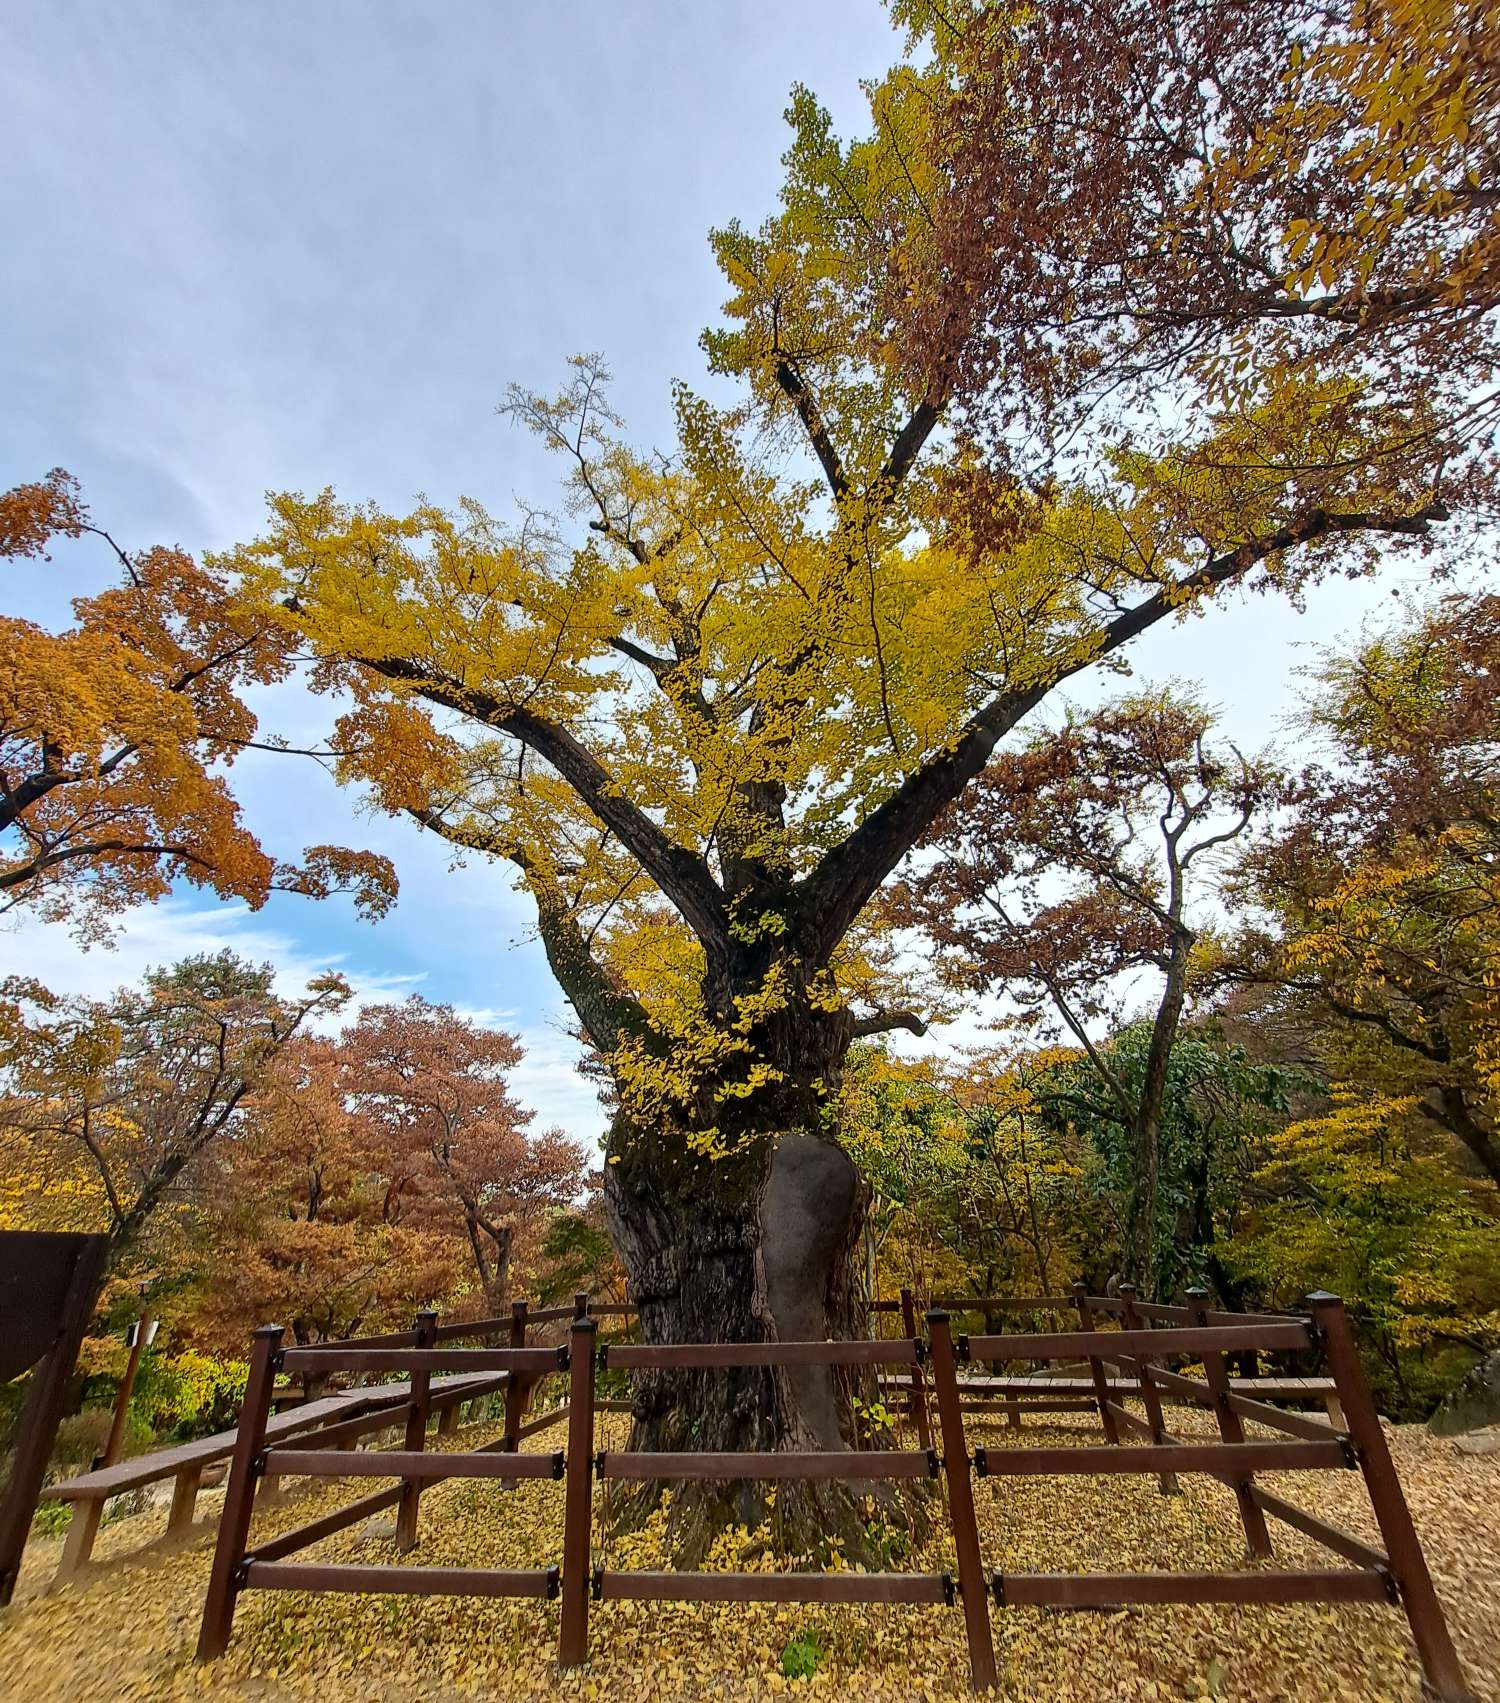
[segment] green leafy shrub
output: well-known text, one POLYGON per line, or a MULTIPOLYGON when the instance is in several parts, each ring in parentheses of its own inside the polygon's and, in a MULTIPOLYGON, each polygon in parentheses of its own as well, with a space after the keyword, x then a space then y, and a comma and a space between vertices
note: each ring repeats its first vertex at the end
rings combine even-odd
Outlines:
POLYGON ((71 1521, 72 1505, 65 1502, 43 1501, 37 1507, 33 1515, 30 1528, 32 1535, 40 1537, 50 1537, 61 1535, 67 1528, 71 1521))
POLYGON ((781 1667, 783 1675, 788 1679, 809 1678, 815 1673, 825 1653, 819 1639, 812 1632, 803 1632, 786 1645, 781 1655, 781 1667))
POLYGON ((187 1349, 171 1354, 149 1353, 142 1357, 131 1405, 153 1432, 181 1442, 228 1428, 235 1423, 248 1375, 248 1365, 245 1361, 222 1359, 187 1349))

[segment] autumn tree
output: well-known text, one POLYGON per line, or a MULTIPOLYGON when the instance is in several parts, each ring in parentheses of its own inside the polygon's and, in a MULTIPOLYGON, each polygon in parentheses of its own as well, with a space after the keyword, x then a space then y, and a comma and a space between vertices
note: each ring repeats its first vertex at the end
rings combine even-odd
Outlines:
POLYGON ((123 989, 109 1000, 63 999, 32 983, 13 979, 0 986, 0 1127, 21 1158, 38 1204, 37 1219, 59 1206, 69 1228, 100 1230, 109 1236, 108 1267, 113 1270, 137 1255, 143 1240, 183 1199, 195 1167, 242 1128, 247 1101, 288 1046, 311 1021, 338 1010, 350 993, 334 974, 316 978, 299 997, 282 997, 273 990, 271 965, 254 965, 225 950, 150 972, 140 989, 123 989))
POLYGON ((517 1102, 505 1077, 524 1055, 515 1034, 489 1029, 415 996, 399 1005, 366 1008, 340 1041, 338 1060, 340 1093, 368 1132, 367 1156, 378 1161, 385 1179, 385 1219, 406 1228, 447 1228, 465 1238, 488 1312, 497 1312, 505 1302, 508 1273, 519 1240, 537 1252, 553 1214, 572 1205, 583 1191, 586 1167, 584 1149, 556 1128, 534 1135, 528 1127, 535 1115, 517 1102))
MULTIPOLYGON (((393 514, 322 495, 274 497, 265 535, 212 564, 318 659, 314 684, 352 700, 336 730, 342 777, 467 853, 509 861, 533 898, 547 959, 616 1086, 605 1181, 608 1218, 650 1341, 814 1339, 857 1331, 861 1180, 836 1140, 838 1078, 855 1037, 916 1020, 883 992, 860 937, 871 898, 1022 719, 1066 681, 1229 586, 1300 587, 1320 574, 1368 567, 1383 540, 1422 540, 1464 492, 1437 492, 1426 465, 1394 451, 1413 434, 1409 411, 1303 376, 1266 373, 1263 393, 1184 420, 1163 383, 1147 421, 1101 415, 1087 463, 1058 459, 1047 480, 981 508, 954 500, 984 441, 981 395, 953 413, 948 366, 912 360, 886 303, 892 255, 925 238, 941 176, 929 142, 948 70, 898 69, 872 89, 870 133, 844 145, 810 93, 796 92, 781 209, 756 231, 730 224, 712 242, 733 297, 705 344, 712 369, 741 388, 728 407, 678 386, 675 442, 661 455, 632 450, 609 406, 602 362, 581 358, 556 395, 512 392, 508 411, 563 459, 566 517, 531 511, 509 526, 472 501, 393 514), (1315 489, 1286 473, 1291 463, 1334 469, 1315 489)), ((637 1381, 635 1447, 845 1447, 852 1434, 845 1390, 823 1372, 649 1373, 637 1381)), ((836 1487, 786 1488, 776 1510, 787 1538, 864 1537, 855 1509, 836 1487)), ((681 1497, 674 1513, 685 1549, 725 1516, 760 1517, 757 1491, 681 1497)), ((1044 400, 1049 382, 1035 362, 1013 372, 1015 386, 1044 400)), ((995 180, 1006 211, 1027 186, 995 180)))
POLYGON ((970 992, 1005 995, 1004 1021, 1078 1046, 1112 1116, 1125 1134, 1132 1157, 1121 1248, 1125 1277, 1156 1287, 1162 1123, 1171 1058, 1192 987, 1194 958, 1213 892, 1215 863, 1276 802, 1281 786, 1269 760, 1246 758, 1213 732, 1213 715, 1191 699, 1159 694, 1123 699, 998 756, 937 823, 926 844, 935 855, 893 891, 889 904, 896 921, 918 924, 935 947, 940 974, 970 992), (1103 1043, 1144 989, 1150 1036, 1143 1056, 1130 1064, 1103 1043))
POLYGON ((1272 1133, 1240 1202, 1234 1239, 1220 1250, 1232 1272, 1275 1306, 1293 1305, 1314 1286, 1332 1287, 1345 1300, 1384 1414, 1424 1419, 1445 1392, 1476 1360, 1500 1344, 1500 1210, 1493 1189, 1461 1176, 1425 1135, 1409 1098, 1390 1097, 1352 1080, 1336 1088, 1322 1107, 1272 1133))
POLYGON ((1389 1101, 1404 1101, 1481 1175, 1500 1184, 1500 811, 1500 597, 1454 594, 1418 609, 1350 651, 1327 653, 1315 671, 1304 715, 1305 733, 1325 746, 1326 757, 1302 772, 1289 819, 1249 848, 1239 872, 1244 925, 1232 953, 1234 973, 1273 993, 1283 1022, 1301 1032, 1302 1046, 1332 1080, 1362 1080, 1389 1101))
MULTIPOLYGON (((1168 1298, 1193 1285, 1209 1290, 1226 1310, 1246 1311, 1273 1294, 1240 1255, 1267 1189, 1259 1179, 1282 1127, 1310 1099, 1320 1098, 1321 1080, 1305 1071, 1258 1057, 1249 1046, 1229 1039, 1214 1021, 1196 1021, 1179 1029, 1168 1054, 1157 1116, 1157 1196, 1143 1263, 1155 1291, 1168 1298)), ((1079 1049, 1051 1058, 1031 1075, 1036 1122, 1056 1140, 1066 1137, 1092 1155, 1081 1213, 1090 1228, 1084 1276, 1091 1289, 1103 1288, 1122 1272, 1140 1186, 1133 1122, 1122 1115, 1119 1092, 1136 1099, 1154 1060, 1155 1024, 1148 1018, 1101 1037, 1096 1047, 1110 1074, 1102 1077, 1093 1055, 1079 1049)), ((1312 1281, 1296 1294, 1277 1288, 1274 1299, 1289 1304, 1318 1284, 1312 1281)), ((1254 1375, 1256 1356, 1250 1353, 1245 1375, 1254 1375)))
POLYGON ((74 599, 74 626, 56 633, 19 617, 0 617, 0 913, 23 905, 49 918, 69 916, 87 937, 103 938, 113 912, 164 895, 179 877, 258 907, 273 888, 321 896, 352 890, 360 912, 375 918, 387 910, 395 895, 394 869, 382 856, 329 845, 310 846, 298 865, 275 862, 245 825, 222 771, 248 746, 280 750, 285 742, 260 740, 244 691, 287 679, 294 662, 285 630, 233 599, 230 582, 173 547, 129 553, 92 520, 75 480, 56 469, 43 480, 0 494, 0 558, 38 558, 55 539, 97 538, 118 567, 118 582, 96 596, 74 599))
POLYGON ((297 1342, 305 1344, 407 1326, 414 1309, 447 1297, 457 1289, 468 1252, 457 1234, 389 1222, 390 1182, 379 1168, 379 1141, 346 1094, 343 1062, 335 1041, 303 1034, 284 1049, 247 1103, 233 1142, 217 1147, 194 1181, 196 1224, 186 1252, 197 1275, 191 1325, 215 1343, 239 1353, 250 1330, 269 1319, 282 1320, 297 1342))
MULTIPOLYGON (((1500 68, 1494 0, 1057 0, 1041 7, 899 0, 892 10, 938 54, 933 113, 915 148, 926 217, 891 227, 881 329, 914 377, 967 403, 993 475, 1013 465, 1048 478, 1055 447, 1102 441, 1098 423, 1137 403, 1152 420, 1169 386, 1176 415, 1206 427, 1229 404, 1263 437, 1289 512, 1316 526, 1336 522, 1347 475, 1335 440, 1351 430, 1390 479, 1467 502, 1492 487, 1500 259, 1500 68), (1325 427, 1297 456, 1274 423, 1299 389, 1319 398, 1325 427)), ((1212 480, 1211 461, 1165 468, 1185 491, 1188 472, 1212 480)))
MULTIPOLYGON (((966 1291, 977 1296, 1036 1294, 1061 1296, 1082 1267, 1085 1250, 1097 1247, 1097 1230, 1089 1221, 1089 1182, 1099 1157, 1074 1130, 1052 1117, 1037 1091, 1060 1056, 1053 1048, 1034 1054, 977 1053, 944 1067, 930 1060, 902 1061, 873 1043, 852 1053, 840 1106, 844 1141, 871 1188, 869 1255, 879 1258, 882 1294, 904 1285, 920 1296, 966 1291)), ((994 1329, 1004 1329, 1003 1314, 993 1313, 994 1329)))

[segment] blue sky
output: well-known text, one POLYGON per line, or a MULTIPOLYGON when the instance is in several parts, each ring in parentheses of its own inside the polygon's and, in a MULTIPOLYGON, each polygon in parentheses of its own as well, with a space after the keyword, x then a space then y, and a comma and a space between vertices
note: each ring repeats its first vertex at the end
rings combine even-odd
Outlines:
MULTIPOLYGON (((81 479, 97 520, 130 547, 173 542, 200 553, 255 533, 265 489, 322 487, 391 505, 472 495, 499 510, 516 494, 549 501, 556 472, 536 444, 494 414, 508 381, 549 387, 573 351, 603 350, 616 372, 615 400, 639 442, 666 442, 672 378, 707 384, 696 339, 724 296, 704 235, 734 215, 754 224, 774 206, 789 86, 810 83, 848 132, 864 113, 858 79, 879 74, 900 47, 877 0, 635 0, 628 6, 265 0, 262 4, 9 0, 0 34, 0 223, 9 235, 0 279, 0 490, 62 464, 81 479)), ((518 1028, 531 1051, 517 1085, 546 1121, 592 1135, 602 1120, 560 1028, 565 1009, 530 933, 529 907, 495 866, 451 872, 445 848, 409 825, 368 818, 313 765, 251 755, 235 771, 252 826, 282 855, 312 840, 368 843, 396 859, 403 895, 394 917, 372 930, 340 904, 277 899, 256 915, 192 891, 125 920, 114 951, 83 954, 62 929, 27 922, 0 935, 0 966, 99 993, 155 962, 225 944, 277 963, 289 979, 335 962, 368 998, 419 991, 518 1028)), ((1199 679, 1240 740, 1266 739, 1294 693, 1295 644, 1351 629, 1391 583, 1316 590, 1303 618, 1267 599, 1152 638, 1136 655, 1142 673, 1199 679)), ((109 566, 99 549, 73 548, 47 566, 8 570, 5 608, 52 621, 109 566)), ((319 707, 280 698, 266 703, 266 726, 295 735, 315 733, 319 707)))

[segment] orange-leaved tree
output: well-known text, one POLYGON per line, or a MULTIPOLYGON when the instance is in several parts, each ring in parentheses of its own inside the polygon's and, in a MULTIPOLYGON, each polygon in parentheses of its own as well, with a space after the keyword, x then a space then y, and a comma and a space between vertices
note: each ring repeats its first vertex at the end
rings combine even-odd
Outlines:
POLYGON ((300 1344, 407 1326, 415 1308, 447 1299, 460 1288, 468 1250, 455 1232, 391 1222, 389 1181, 381 1168, 376 1135, 346 1094, 343 1061, 336 1041, 304 1034, 286 1048, 250 1099, 234 1142, 199 1169, 193 1193, 197 1219, 190 1248, 197 1271, 192 1328, 239 1354, 250 1329, 269 1320, 282 1321, 300 1344))
POLYGON ((34 1198, 27 1221, 107 1233, 110 1270, 147 1253, 148 1231, 166 1237, 175 1206, 189 1205, 196 1174, 212 1147, 224 1145, 244 1124, 248 1102, 301 1031, 346 1003, 350 989, 336 974, 320 975, 296 998, 276 993, 271 966, 250 963, 227 952, 190 958, 148 974, 141 988, 124 988, 108 1000, 57 997, 35 983, 14 978, 0 985, 0 1129, 34 1198))
POLYGON ((937 50, 931 113, 915 148, 925 216, 891 226, 880 324, 914 381, 939 386, 964 405, 991 475, 1015 467, 1046 477, 1058 450, 1100 443, 1096 422, 1132 402, 1147 433, 1169 390, 1175 417, 1206 423, 1216 410, 1286 402, 1298 385, 1320 392, 1326 418, 1320 439, 1267 465, 1308 510, 1341 477, 1333 426, 1377 411, 1386 421, 1379 459, 1465 502, 1492 488, 1500 263, 1500 13, 1493 0, 1059 0, 1034 8, 969 0, 895 0, 894 13, 937 50))
POLYGON ((275 862, 245 825, 221 770, 256 740, 257 723, 244 698, 245 688, 285 680, 295 665, 285 629, 235 600, 227 578, 172 547, 128 553, 92 521, 75 480, 56 469, 44 479, 0 494, 0 558, 37 558, 55 538, 97 537, 117 558, 119 581, 98 595, 74 600, 75 625, 57 633, 20 617, 0 616, 0 912, 24 906, 50 917, 70 917, 86 936, 102 937, 112 914, 139 901, 160 898, 178 876, 258 907, 274 887, 322 897, 336 890, 351 890, 362 913, 379 917, 395 898, 395 873, 385 857, 331 845, 310 846, 296 865, 275 862))
POLYGON ((511 1264, 518 1253, 535 1258, 553 1215, 576 1203, 587 1181, 584 1149, 556 1128, 533 1134, 534 1114, 516 1101, 506 1077, 524 1055, 519 1039, 414 996, 401 1004, 366 1008, 341 1039, 337 1057, 341 1092, 349 1108, 365 1124, 367 1157, 378 1164, 385 1179, 385 1218, 398 1226, 441 1229, 467 1243, 486 1310, 494 1314, 504 1303, 511 1264))

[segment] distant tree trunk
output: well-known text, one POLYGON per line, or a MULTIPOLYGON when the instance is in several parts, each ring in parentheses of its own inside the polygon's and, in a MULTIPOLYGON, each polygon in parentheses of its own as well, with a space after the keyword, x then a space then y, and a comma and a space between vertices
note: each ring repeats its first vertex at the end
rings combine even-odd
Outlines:
POLYGON ((512 1226, 494 1224, 466 1201, 465 1226, 481 1287, 492 1315, 497 1313, 504 1307, 514 1235, 512 1226), (485 1242, 489 1242, 490 1252, 486 1253, 485 1242))
POLYGON ((1154 1021, 1132 1130, 1134 1174, 1126 1228, 1125 1264, 1127 1277, 1141 1286, 1148 1297, 1158 1300, 1159 1274, 1155 1250, 1159 1202, 1160 1145, 1163 1111, 1172 1052, 1180 1027, 1185 1002, 1188 962, 1195 935, 1178 925, 1175 931, 1166 969, 1166 981, 1154 1021))

